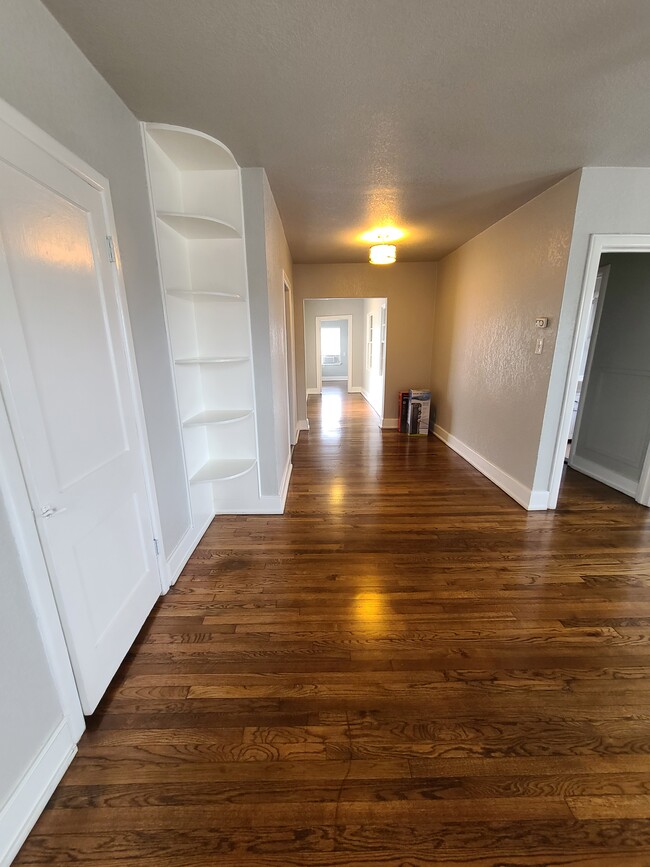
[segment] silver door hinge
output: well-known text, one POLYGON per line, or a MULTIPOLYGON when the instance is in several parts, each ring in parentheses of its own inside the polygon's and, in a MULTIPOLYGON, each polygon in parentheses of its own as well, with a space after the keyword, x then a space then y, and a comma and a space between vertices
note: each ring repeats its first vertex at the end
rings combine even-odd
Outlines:
POLYGON ((155 550, 156 556, 159 556, 160 551, 159 548, 159 541, 155 538, 153 539, 155 550))
POLYGON ((109 260, 112 264, 116 262, 115 248, 114 243, 112 236, 106 236, 106 240, 108 249, 109 260))

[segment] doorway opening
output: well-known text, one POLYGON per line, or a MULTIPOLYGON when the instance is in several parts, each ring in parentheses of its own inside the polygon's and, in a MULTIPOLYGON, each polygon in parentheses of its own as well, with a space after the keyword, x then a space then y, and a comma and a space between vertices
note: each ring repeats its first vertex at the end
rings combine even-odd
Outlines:
POLYGON ((566 469, 560 480, 560 485, 575 472, 580 473, 625 494, 645 506, 650 506, 650 252, 612 252, 602 252, 598 257, 596 274, 583 301, 584 329, 582 339, 575 347, 575 387, 565 450, 566 469))
POLYGON ((371 406, 380 424, 384 412, 387 350, 387 298, 342 298, 338 299, 307 299, 304 303, 305 345, 305 368, 307 412, 309 418, 309 398, 316 395, 335 400, 343 406, 342 396, 357 394, 371 406))

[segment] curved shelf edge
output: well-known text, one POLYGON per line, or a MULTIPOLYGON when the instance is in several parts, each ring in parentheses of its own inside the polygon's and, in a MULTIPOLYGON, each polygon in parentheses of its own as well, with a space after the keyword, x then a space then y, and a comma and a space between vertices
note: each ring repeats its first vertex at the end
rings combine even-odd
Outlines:
POLYGON ((224 240, 241 239, 241 233, 230 224, 216 218, 198 214, 187 214, 179 212, 156 211, 157 218, 188 240, 224 240))
POLYGON ((241 302, 245 300, 244 296, 240 294, 208 290, 202 291, 198 291, 179 289, 167 289, 166 294, 186 300, 198 301, 237 302, 241 302))
POLYGON ((214 364, 237 363, 244 362, 249 360, 249 356, 241 356, 239 357, 200 357, 176 359, 174 363, 178 365, 203 364, 214 364))
POLYGON ((196 473, 190 479, 190 484, 224 481, 237 478, 244 475, 254 468, 256 464, 255 459, 210 460, 196 473))
POLYGON ((228 424, 243 420, 253 415, 253 410, 208 410, 197 414, 183 421, 183 427, 190 427, 210 425, 221 425, 228 424))
POLYGON ((209 170, 232 170, 240 168, 232 153, 223 143, 201 131, 168 124, 150 123, 145 125, 147 132, 177 167, 180 171, 209 170))

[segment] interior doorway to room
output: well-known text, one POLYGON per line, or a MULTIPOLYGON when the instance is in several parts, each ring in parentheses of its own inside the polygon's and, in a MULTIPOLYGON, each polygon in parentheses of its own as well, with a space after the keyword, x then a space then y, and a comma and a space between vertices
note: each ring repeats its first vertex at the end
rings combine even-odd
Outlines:
POLYGON ((309 396, 357 394, 368 403, 376 414, 380 424, 384 412, 387 346, 387 298, 342 298, 338 299, 306 299, 304 304, 305 356, 305 373, 306 395, 308 401, 307 414, 309 418, 309 396))
POLYGON ((566 451, 566 462, 571 469, 586 475, 635 499, 643 505, 650 506, 650 252, 612 252, 601 255, 589 299, 585 299, 586 326, 582 346, 575 348, 578 364, 577 379, 566 451))
POLYGON ((350 340, 352 332, 352 315, 347 315, 337 318, 328 316, 316 317, 316 361, 317 387, 321 392, 323 383, 334 382, 344 383, 349 391, 350 377, 350 365, 352 361, 352 349, 350 340))

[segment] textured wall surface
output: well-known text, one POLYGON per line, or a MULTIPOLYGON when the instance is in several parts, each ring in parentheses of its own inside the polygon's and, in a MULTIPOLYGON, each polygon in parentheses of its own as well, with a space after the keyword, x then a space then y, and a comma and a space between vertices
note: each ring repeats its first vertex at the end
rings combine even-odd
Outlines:
POLYGON ((528 488, 532 486, 535 470, 568 259, 580 174, 573 174, 485 231, 439 262, 431 378, 438 425, 528 488), (536 316, 549 316, 549 328, 541 332, 535 326, 536 316), (536 338, 543 336, 546 344, 541 355, 535 355, 536 338))

